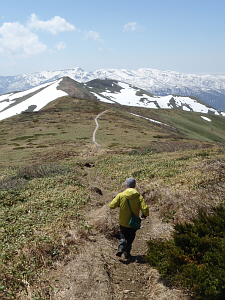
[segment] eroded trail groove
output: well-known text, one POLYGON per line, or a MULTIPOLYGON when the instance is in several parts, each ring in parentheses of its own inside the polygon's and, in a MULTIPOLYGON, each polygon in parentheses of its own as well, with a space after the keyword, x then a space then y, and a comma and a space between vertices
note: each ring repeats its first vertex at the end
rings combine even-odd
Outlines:
POLYGON ((80 252, 74 257, 68 257, 66 263, 59 264, 56 270, 50 275, 54 277, 55 283, 52 299, 63 300, 88 299, 105 300, 141 299, 158 300, 172 299, 175 300, 181 299, 188 300, 188 296, 181 291, 170 287, 160 279, 158 272, 147 264, 144 259, 147 249, 146 241, 151 237, 167 237, 171 231, 171 224, 162 222, 154 208, 150 206, 150 215, 147 219, 142 221, 142 227, 138 232, 131 251, 132 257, 130 260, 116 257, 117 246, 118 242, 118 210, 110 210, 108 205, 111 200, 115 196, 116 192, 109 193, 107 187, 102 185, 102 181, 93 176, 94 172, 92 169, 92 176, 90 176, 90 169, 88 169, 88 180, 90 187, 92 201, 88 209, 85 214, 86 216, 87 227, 92 229, 87 235, 80 237, 85 234, 70 230, 64 239, 78 240, 81 238, 81 242, 78 247, 80 252))

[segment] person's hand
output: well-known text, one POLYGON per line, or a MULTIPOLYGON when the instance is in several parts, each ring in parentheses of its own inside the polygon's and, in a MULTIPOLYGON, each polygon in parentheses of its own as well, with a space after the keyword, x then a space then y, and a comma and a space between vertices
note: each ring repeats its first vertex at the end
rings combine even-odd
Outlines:
POLYGON ((146 216, 142 213, 141 217, 142 219, 146 219, 146 216))

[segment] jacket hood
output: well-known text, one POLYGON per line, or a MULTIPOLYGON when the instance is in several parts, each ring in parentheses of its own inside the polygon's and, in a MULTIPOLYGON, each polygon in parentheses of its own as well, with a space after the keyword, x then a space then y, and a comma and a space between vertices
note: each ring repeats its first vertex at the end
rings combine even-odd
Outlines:
POLYGON ((125 190, 125 195, 130 199, 136 198, 140 195, 138 191, 136 189, 132 188, 129 188, 125 190))

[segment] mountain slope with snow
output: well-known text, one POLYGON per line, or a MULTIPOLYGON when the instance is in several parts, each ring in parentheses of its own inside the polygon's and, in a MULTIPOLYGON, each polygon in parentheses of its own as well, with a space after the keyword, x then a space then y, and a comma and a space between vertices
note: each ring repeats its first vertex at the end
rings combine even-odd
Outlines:
POLYGON ((50 102, 60 97, 68 95, 67 93, 56 88, 62 80, 62 78, 51 83, 44 84, 23 92, 12 93, 0 96, 0 120, 2 120, 23 112, 32 111, 38 111, 45 106, 50 102))
POLYGON ((178 109, 188 111, 198 112, 208 114, 220 115, 225 116, 225 113, 218 111, 197 98, 171 95, 161 97, 149 93, 141 89, 126 83, 115 80, 103 79, 95 79, 89 82, 82 84, 68 77, 64 77, 50 83, 46 83, 22 92, 10 93, 0 96, 0 120, 2 120, 23 112, 27 112, 38 111, 52 101, 60 97, 68 95, 75 98, 89 100, 99 99, 98 100, 106 103, 123 105, 137 107, 160 109, 178 109))
POLYGON ((206 113, 219 115, 220 114, 225 116, 225 113, 219 111, 211 107, 199 99, 191 97, 173 96, 175 95, 162 96, 162 97, 151 94, 143 90, 126 83, 114 80, 101 80, 97 79, 99 80, 94 80, 87 83, 85 85, 90 91, 96 97, 101 101, 111 103, 118 103, 122 105, 142 107, 148 108, 161 109, 169 109, 173 108, 180 109, 187 111, 206 113))
POLYGON ((71 69, 39 72, 31 74, 5 77, 0 77, 0 94, 16 91, 26 90, 41 84, 48 82, 67 76, 81 83, 85 83, 94 79, 112 79, 124 82, 140 88, 156 95, 160 96, 173 95, 192 96, 197 97, 219 110, 225 111, 225 75, 206 75, 200 76, 192 74, 186 74, 170 71, 162 71, 146 68, 142 68, 137 70, 115 69, 102 69, 91 72, 86 72, 80 68, 71 69))

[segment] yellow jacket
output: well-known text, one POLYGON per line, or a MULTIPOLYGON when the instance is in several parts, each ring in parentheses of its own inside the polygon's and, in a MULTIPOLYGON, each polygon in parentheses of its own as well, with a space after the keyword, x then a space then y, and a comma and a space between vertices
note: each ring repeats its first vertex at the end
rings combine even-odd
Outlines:
POLYGON ((120 207, 119 219, 119 223, 121 226, 131 228, 131 226, 129 226, 129 222, 131 217, 131 213, 128 204, 127 199, 129 199, 129 201, 131 208, 131 210, 138 218, 139 216, 140 209, 144 215, 147 216, 149 215, 149 209, 145 202, 143 197, 136 189, 132 188, 128 188, 123 192, 118 194, 112 201, 109 205, 110 209, 113 209, 117 207, 120 207))

